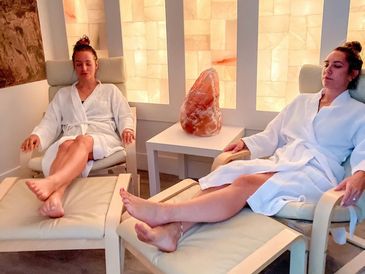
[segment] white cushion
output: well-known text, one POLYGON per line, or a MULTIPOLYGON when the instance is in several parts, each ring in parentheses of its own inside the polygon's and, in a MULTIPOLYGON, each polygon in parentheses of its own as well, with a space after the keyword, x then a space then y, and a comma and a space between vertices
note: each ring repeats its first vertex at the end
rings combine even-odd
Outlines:
MULTIPOLYGON (((49 101, 51 101, 57 91, 62 87, 69 86, 76 82, 77 78, 73 67, 72 60, 47 60, 46 63, 46 72, 48 84, 50 85, 49 94, 49 101)), ((108 58, 101 58, 98 60, 99 64, 96 77, 103 83, 113 83, 120 89, 124 96, 126 96, 126 85, 125 87, 126 80, 123 57, 112 57, 108 58)))
MULTIPOLYGON (((322 68, 318 65, 306 64, 301 67, 299 78, 299 91, 302 93, 312 93, 317 92, 322 89, 322 68)), ((356 89, 350 90, 350 93, 353 98, 364 103, 365 103, 365 71, 363 70, 360 76, 358 85, 356 89)))
POLYGON ((365 103, 365 71, 363 70, 361 75, 356 89, 354 89, 350 90, 350 93, 353 98, 364 103, 365 103))
POLYGON ((0 200, 0 240, 29 239, 101 239, 104 237, 105 225, 105 217, 108 210, 117 179, 117 177, 96 177, 88 178, 76 179, 68 189, 65 194, 64 201, 65 216, 61 218, 53 219, 40 215, 38 209, 42 204, 28 188, 25 183, 25 179, 19 179, 4 197, 0 200))
POLYGON ((126 162, 126 154, 125 150, 121 150, 112 154, 105 158, 98 160, 94 161, 94 163, 92 168, 91 171, 103 169, 110 167, 112 167, 119 164, 122 164, 126 162))
POLYGON ((300 93, 313 93, 317 92, 321 90, 323 86, 322 85, 321 76, 322 68, 318 65, 306 64, 301 67, 301 69, 299 75, 299 89, 300 93))
MULTIPOLYGON (((93 167, 92 167, 91 171, 95 171, 115 166, 115 165, 122 164, 126 162, 126 154, 125 150, 120 150, 122 151, 118 151, 107 157, 99 160, 94 161, 93 167)), ((33 157, 35 158, 31 158, 28 162, 28 167, 32 170, 40 172, 42 172, 42 157, 33 157)))
MULTIPOLYGON (((63 86, 72 85, 77 79, 75 72, 73 67, 72 60, 46 60, 46 66, 47 80, 50 86, 63 86)), ((111 57, 109 58, 102 58, 98 59, 99 65, 97 72, 97 77, 100 81, 110 83, 125 83, 126 81, 124 70, 124 64, 123 57, 111 57)))

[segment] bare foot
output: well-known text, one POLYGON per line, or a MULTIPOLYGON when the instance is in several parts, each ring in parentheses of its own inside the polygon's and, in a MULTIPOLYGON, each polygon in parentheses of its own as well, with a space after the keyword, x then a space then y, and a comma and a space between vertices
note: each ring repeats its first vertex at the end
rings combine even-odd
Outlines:
POLYGON ((169 217, 168 210, 169 206, 167 204, 152 202, 135 196, 126 191, 123 188, 119 191, 122 198, 122 201, 128 212, 132 216, 140 220, 145 223, 151 227, 155 227, 167 223, 169 223, 173 220, 168 220, 168 215, 169 217))
POLYGON ((152 228, 147 225, 143 223, 137 223, 135 226, 135 230, 137 234, 139 240, 152 245, 156 247, 160 250, 166 252, 172 252, 176 250, 178 241, 181 235, 180 230, 180 226, 176 223, 170 223, 165 225, 159 226, 152 228))
POLYGON ((41 214, 41 215, 50 217, 51 218, 59 218, 64 216, 64 211, 62 203, 63 191, 57 191, 53 193, 52 193, 39 210, 41 214))
POLYGON ((43 178, 45 179, 27 180, 26 183, 27 185, 30 190, 36 195, 39 200, 44 201, 49 198, 50 195, 56 190, 55 187, 56 187, 53 181, 47 178, 43 178))

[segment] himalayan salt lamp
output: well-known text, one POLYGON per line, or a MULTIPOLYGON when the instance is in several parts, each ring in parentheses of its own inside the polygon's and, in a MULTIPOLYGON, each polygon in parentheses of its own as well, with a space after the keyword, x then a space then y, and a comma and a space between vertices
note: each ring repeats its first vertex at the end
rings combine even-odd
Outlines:
POLYGON ((213 67, 202 72, 191 88, 184 101, 181 107, 180 114, 180 122, 183 129, 188 133, 199 136, 210 136, 218 134, 222 125, 222 117, 219 105, 219 85, 218 74, 213 67))

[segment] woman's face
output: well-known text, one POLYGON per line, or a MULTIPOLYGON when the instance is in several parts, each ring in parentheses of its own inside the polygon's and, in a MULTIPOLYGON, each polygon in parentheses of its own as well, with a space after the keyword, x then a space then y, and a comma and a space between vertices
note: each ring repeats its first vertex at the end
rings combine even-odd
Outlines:
POLYGON ((349 73, 349 65, 346 59, 345 53, 338 51, 332 51, 327 57, 324 62, 324 66, 322 70, 322 83, 325 88, 341 91, 346 90, 349 83, 354 78, 353 73, 349 73))
POLYGON ((78 80, 80 81, 85 80, 95 80, 96 71, 98 66, 97 62, 95 59, 94 55, 89 51, 80 51, 75 53, 74 66, 78 80))

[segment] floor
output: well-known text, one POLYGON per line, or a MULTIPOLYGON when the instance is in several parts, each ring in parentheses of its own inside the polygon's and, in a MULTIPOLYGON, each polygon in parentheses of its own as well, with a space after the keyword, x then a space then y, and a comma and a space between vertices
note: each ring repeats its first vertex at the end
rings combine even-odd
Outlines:
MULTIPOLYGON (((77 250, 75 251, 59 251, 37 252, 28 252, 0 253, 0 274, 62 274, 66 273, 79 274, 100 274, 105 273, 104 254, 103 250, 77 250)), ((326 270, 326 274, 334 273, 338 269, 351 258, 360 252, 360 249, 348 244, 341 246, 334 244, 330 239, 326 270)), ((279 258, 262 273, 267 274, 282 274, 289 273, 288 269, 289 263, 289 254, 285 254, 279 258)), ((125 263, 125 274, 149 274, 150 272, 127 251, 125 263)), ((148 184, 148 175, 146 171, 141 171, 141 196, 147 198, 149 193, 148 184)), ((179 181, 180 181, 176 176, 163 174, 161 176, 161 188, 164 189, 179 181)), ((365 239, 365 224, 358 226, 358 231, 365 239)), ((365 270, 361 273, 365 273, 365 270)))

